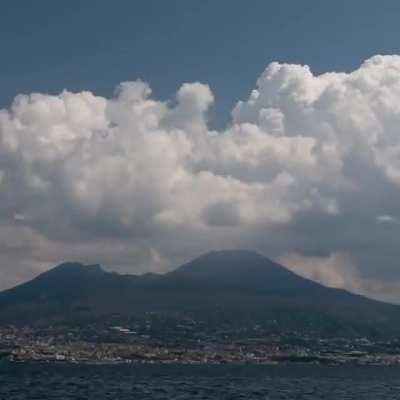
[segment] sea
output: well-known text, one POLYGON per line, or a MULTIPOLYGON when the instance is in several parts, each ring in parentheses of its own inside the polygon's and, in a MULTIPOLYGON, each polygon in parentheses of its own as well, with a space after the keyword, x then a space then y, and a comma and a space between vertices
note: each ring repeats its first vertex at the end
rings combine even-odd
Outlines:
POLYGON ((81 365, 46 363, 19 364, 6 362, 0 364, 0 400, 6 400, 89 399, 97 400, 108 399, 122 400, 159 399, 275 399, 323 399, 328 400, 351 399, 359 400, 366 399, 400 399, 400 367, 370 366, 361 367, 355 366, 277 365, 264 366, 240 365, 197 365, 81 365))

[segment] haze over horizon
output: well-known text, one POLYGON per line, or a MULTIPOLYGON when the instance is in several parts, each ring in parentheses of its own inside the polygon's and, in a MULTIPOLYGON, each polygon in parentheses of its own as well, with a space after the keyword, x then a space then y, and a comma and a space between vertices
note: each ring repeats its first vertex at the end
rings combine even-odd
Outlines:
POLYGON ((136 7, 125 3, 118 8, 99 0, 97 9, 74 2, 57 9, 48 0, 33 6, 7 5, 0 19, 4 32, 0 39, 6 55, 0 78, 0 290, 26 280, 64 260, 99 263, 117 271, 131 273, 166 271, 212 249, 253 249, 291 268, 295 272, 329 286, 342 288, 382 300, 400 303, 400 250, 397 242, 400 232, 400 47, 396 36, 400 4, 390 0, 383 7, 371 1, 339 2, 322 6, 316 0, 288 6, 258 1, 250 8, 220 6, 208 1, 195 6, 138 1, 136 7), (20 26, 8 22, 19 14, 20 26), (201 22, 201 16, 209 16, 207 29, 201 22), (90 30, 85 26, 89 17, 93 23, 90 30))

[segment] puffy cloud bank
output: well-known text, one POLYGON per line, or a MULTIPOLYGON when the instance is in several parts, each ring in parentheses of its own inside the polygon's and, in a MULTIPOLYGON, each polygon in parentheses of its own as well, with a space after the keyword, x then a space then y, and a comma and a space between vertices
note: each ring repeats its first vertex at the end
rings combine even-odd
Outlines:
POLYGON ((104 98, 89 92, 73 93, 66 91, 57 96, 42 94, 18 95, 9 109, 0 111, 0 229, 5 237, 0 245, 3 274, 20 278, 26 265, 48 265, 61 258, 75 257, 103 260, 125 269, 132 265, 132 272, 148 268, 163 269, 198 253, 217 247, 251 247, 275 257, 294 252, 308 256, 328 257, 336 252, 352 255, 362 273, 373 276, 378 265, 381 280, 396 273, 393 261, 398 251, 393 244, 393 235, 399 234, 400 154, 400 56, 375 56, 350 73, 328 73, 317 76, 306 66, 272 63, 264 71, 247 100, 238 102, 232 113, 231 124, 222 132, 212 131, 207 124, 207 112, 215 99, 208 85, 197 83, 183 84, 172 101, 164 102, 152 98, 150 86, 140 81, 119 84, 113 99, 104 98))

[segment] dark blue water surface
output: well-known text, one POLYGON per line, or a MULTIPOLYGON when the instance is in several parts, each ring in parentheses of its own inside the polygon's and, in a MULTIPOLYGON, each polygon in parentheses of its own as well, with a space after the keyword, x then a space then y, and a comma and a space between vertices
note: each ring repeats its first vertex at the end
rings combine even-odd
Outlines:
POLYGON ((353 367, 289 366, 191 366, 165 365, 123 365, 101 366, 49 364, 20 364, 2 363, 0 367, 0 400, 27 399, 31 400, 38 399, 114 399, 118 400, 131 399, 288 399, 374 399, 400 399, 400 367, 353 367))

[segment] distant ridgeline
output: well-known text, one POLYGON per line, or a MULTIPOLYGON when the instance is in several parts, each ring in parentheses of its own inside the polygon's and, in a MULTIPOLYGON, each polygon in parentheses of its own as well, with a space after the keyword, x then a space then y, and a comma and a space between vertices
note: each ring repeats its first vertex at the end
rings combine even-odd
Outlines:
POLYGON ((83 265, 79 263, 64 263, 26 283, 0 293, 0 324, 30 325, 34 326, 78 325, 92 323, 113 324, 150 315, 160 315, 167 319, 190 318, 201 321, 203 327, 232 326, 251 326, 257 324, 272 332, 295 331, 325 336, 339 335, 344 336, 394 336, 400 334, 400 307, 376 301, 338 289, 329 288, 298 276, 282 266, 256 253, 245 251, 220 251, 205 254, 167 274, 123 275, 107 272, 97 265, 83 265))

